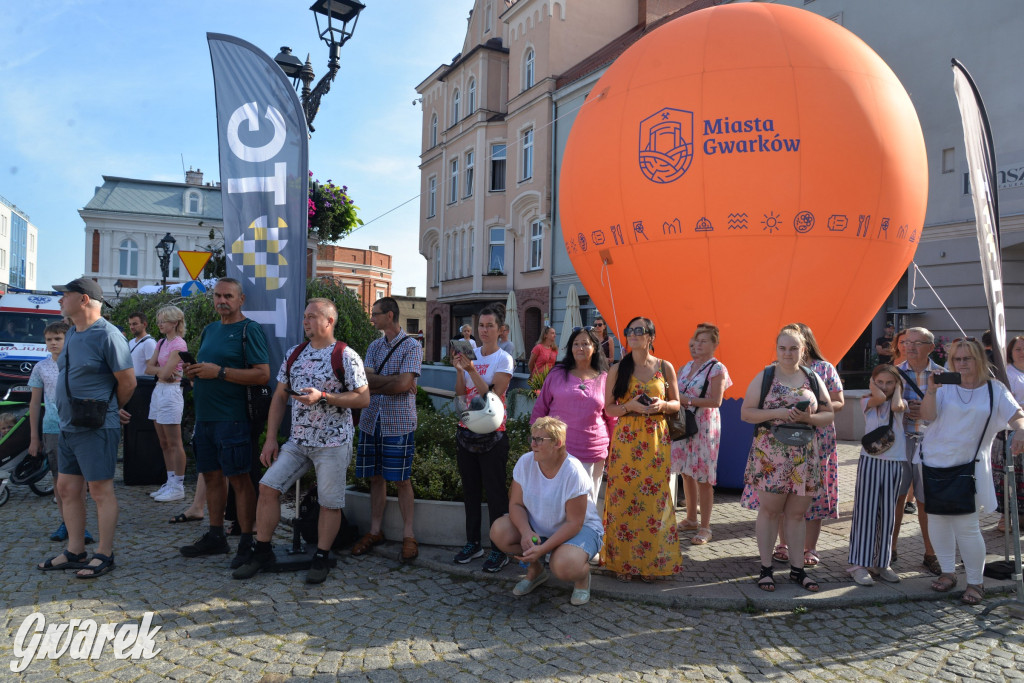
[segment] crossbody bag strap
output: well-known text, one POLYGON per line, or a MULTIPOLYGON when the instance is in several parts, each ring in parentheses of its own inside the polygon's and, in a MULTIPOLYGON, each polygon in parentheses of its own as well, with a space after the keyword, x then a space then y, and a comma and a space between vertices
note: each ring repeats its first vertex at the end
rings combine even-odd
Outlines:
POLYGON ((906 381, 914 392, 923 400, 924 392, 920 389, 915 380, 902 369, 897 366, 897 370, 900 374, 906 381))
POLYGON ((246 350, 247 344, 247 339, 246 332, 247 328, 251 321, 247 320, 243 327, 241 339, 242 344, 242 348, 243 364, 246 368, 250 368, 247 358, 246 350))
POLYGON ((975 452, 974 462, 977 463, 980 451, 988 425, 990 422, 994 405, 994 395, 991 380, 985 382, 988 389, 989 401, 989 410, 983 429, 979 438, 978 445, 975 452))
POLYGON ((388 361, 393 353, 402 345, 408 340, 413 339, 409 336, 407 336, 400 341, 400 342, 390 349, 388 353, 385 356, 383 360, 375 370, 375 373, 379 375, 381 371, 388 361))

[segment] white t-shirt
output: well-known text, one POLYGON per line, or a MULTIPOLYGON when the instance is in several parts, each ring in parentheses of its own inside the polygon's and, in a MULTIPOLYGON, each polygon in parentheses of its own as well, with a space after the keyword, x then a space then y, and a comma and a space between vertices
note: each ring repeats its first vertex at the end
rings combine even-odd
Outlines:
POLYGON ((151 336, 147 335, 141 341, 134 338, 128 341, 128 345, 136 376, 147 376, 146 369, 146 365, 156 349, 157 343, 151 336))
MULTIPOLYGON (((865 457, 872 457, 882 460, 903 462, 906 458, 906 440, 902 417, 898 413, 893 420, 892 427, 895 437, 895 443, 886 451, 877 455, 868 454, 862 446, 861 455, 865 457)), ((867 407, 869 397, 863 397, 861 401, 861 406, 865 416, 865 435, 875 429, 888 425, 891 408, 889 400, 883 404, 872 408, 867 407)))
MULTIPOLYGON (((476 347, 474 366, 489 387, 493 383, 495 374, 500 373, 513 374, 514 362, 510 354, 500 349, 487 356, 482 356, 482 347, 476 347)), ((464 377, 466 388, 466 404, 479 395, 479 393, 468 372, 464 371, 464 377)), ((505 428, 505 418, 498 430, 502 432, 505 428)), ((505 405, 505 395, 501 394, 500 398, 505 405)))
MULTIPOLYGON (((968 389, 955 385, 940 385, 936 397, 937 418, 930 423, 915 460, 919 463, 922 456, 924 464, 934 467, 949 467, 963 464, 972 459, 979 444, 979 438, 989 412, 989 394, 984 384, 974 389, 968 389)), ((1008 421, 1020 407, 1005 386, 997 381, 989 381, 993 391, 992 415, 982 439, 975 470, 977 491, 976 500, 979 511, 992 512, 996 507, 996 497, 989 454, 996 432, 1007 428, 1008 421)))
POLYGON ((531 451, 523 455, 516 463, 513 473, 513 480, 521 486, 523 493, 523 500, 531 527, 542 537, 551 537, 566 520, 566 503, 573 498, 586 495, 587 509, 583 525, 603 534, 602 522, 590 493, 593 486, 593 479, 579 461, 571 455, 567 455, 556 475, 550 479, 543 474, 531 451))
POLYGON ((1007 372, 1010 390, 1015 399, 1019 404, 1024 402, 1024 373, 1012 365, 1007 365, 1007 372))

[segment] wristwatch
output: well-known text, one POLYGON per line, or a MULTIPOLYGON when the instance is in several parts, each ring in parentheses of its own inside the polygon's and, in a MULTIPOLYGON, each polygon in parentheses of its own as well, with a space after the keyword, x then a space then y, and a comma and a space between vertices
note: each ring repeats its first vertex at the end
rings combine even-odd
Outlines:
POLYGON ((226 380, 226 368, 225 366, 221 366, 219 370, 217 375, 217 379, 226 380))
POLYGON ((317 403, 320 406, 326 408, 328 405, 327 394, 321 391, 321 396, 317 403))

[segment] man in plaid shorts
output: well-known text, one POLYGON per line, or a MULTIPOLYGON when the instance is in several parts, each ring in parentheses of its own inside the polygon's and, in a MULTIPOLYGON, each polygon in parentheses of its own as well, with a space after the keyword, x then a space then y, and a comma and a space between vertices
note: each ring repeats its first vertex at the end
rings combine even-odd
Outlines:
POLYGON ((371 319, 376 329, 385 334, 371 343, 365 355, 365 370, 371 394, 369 407, 363 410, 359 424, 360 434, 356 457, 356 477, 370 478, 371 510, 371 529, 352 548, 352 555, 362 555, 385 540, 381 530, 386 501, 386 482, 391 481, 397 484, 398 500, 404 524, 401 562, 408 562, 418 557, 418 547, 413 530, 414 493, 411 483, 411 469, 415 443, 417 378, 421 371, 422 349, 418 341, 408 336, 399 325, 397 302, 389 296, 375 301, 371 311, 371 319))

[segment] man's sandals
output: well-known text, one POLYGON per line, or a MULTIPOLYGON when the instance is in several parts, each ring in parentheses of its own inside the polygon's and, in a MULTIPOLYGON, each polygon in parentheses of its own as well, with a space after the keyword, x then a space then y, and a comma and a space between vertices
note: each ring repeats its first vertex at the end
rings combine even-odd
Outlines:
POLYGON ((385 542, 385 538, 382 533, 372 534, 374 533, 367 533, 355 543, 350 551, 353 556, 358 556, 365 554, 373 547, 381 544, 385 542))
POLYGON ((84 551, 76 554, 66 549, 61 553, 45 561, 44 563, 37 565, 37 569, 44 571, 52 571, 72 569, 80 569, 87 566, 88 553, 84 551), (58 562, 62 557, 64 561, 58 562))
POLYGON ((83 565, 79 572, 75 574, 76 578, 83 579, 93 579, 105 575, 114 569, 114 558, 113 553, 109 556, 98 553, 94 553, 92 558, 89 563, 83 565), (99 560, 100 564, 96 565, 90 564, 94 560, 99 560), (91 572, 86 574, 80 573, 83 571, 91 572))

